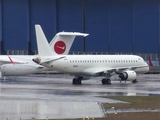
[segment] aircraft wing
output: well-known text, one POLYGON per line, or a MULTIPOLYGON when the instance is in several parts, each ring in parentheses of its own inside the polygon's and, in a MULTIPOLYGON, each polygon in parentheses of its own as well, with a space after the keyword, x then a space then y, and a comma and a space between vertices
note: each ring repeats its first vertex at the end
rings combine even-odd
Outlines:
POLYGON ((126 70, 134 70, 138 68, 149 67, 147 66, 133 66, 129 67, 126 67, 112 68, 101 67, 97 68, 97 67, 85 69, 86 70, 82 71, 82 74, 96 76, 103 76, 107 74, 110 74, 114 72, 116 73, 120 73, 126 70))
POLYGON ((82 74, 87 75, 91 76, 89 75, 94 76, 102 76, 109 72, 110 72, 114 69, 113 68, 109 68, 103 67, 104 68, 98 67, 100 68, 94 67, 96 68, 91 68, 85 69, 83 72, 82 70, 82 74))
POLYGON ((136 66, 124 67, 120 67, 114 70, 115 72, 119 72, 120 73, 126 70, 134 70, 138 68, 149 67, 147 66, 143 66, 145 65, 141 66, 136 66))

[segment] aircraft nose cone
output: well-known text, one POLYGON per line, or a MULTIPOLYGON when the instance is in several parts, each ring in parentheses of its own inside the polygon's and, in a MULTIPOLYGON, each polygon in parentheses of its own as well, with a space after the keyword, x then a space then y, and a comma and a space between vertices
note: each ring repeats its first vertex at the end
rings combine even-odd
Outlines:
POLYGON ((149 72, 149 67, 147 63, 146 62, 146 67, 145 68, 146 72, 149 72))

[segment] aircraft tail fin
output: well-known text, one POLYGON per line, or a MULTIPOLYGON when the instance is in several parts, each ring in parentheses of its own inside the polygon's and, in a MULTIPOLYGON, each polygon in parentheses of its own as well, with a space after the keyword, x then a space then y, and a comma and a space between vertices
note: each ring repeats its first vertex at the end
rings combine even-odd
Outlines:
POLYGON ((56 55, 51 49, 46 38, 42 29, 40 25, 35 25, 36 39, 37 41, 38 55, 43 56, 49 56, 56 55))
POLYGON ((15 63, 11 58, 9 55, 7 55, 11 63, 14 65, 15 63))
POLYGON ((150 56, 148 56, 148 62, 149 66, 153 66, 153 64, 150 56))
POLYGON ((74 41, 76 36, 81 36, 85 37, 89 35, 89 34, 82 33, 76 32, 60 32, 58 33, 57 33, 50 43, 50 46, 54 53, 55 52, 57 54, 61 54, 65 55, 69 53, 71 47, 74 41))

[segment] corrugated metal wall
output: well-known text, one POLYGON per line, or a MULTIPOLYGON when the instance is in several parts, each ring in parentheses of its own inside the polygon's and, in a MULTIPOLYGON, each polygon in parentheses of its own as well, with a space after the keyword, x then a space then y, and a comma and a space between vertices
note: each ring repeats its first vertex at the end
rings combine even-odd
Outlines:
POLYGON ((1 53, 7 53, 4 51, 11 50, 25 50, 31 53, 36 50, 37 50, 36 43, 34 25, 36 24, 40 24, 44 31, 49 43, 56 33, 60 31, 70 31, 85 32, 91 34, 85 39, 79 37, 74 43, 71 51, 101 52, 136 53, 159 53, 160 49, 160 0, 0 0, 0 33, 1 53))
MULTIPOLYGON (((73 31, 79 32, 83 32, 83 23, 84 25, 83 16, 83 0, 57 0, 57 31, 68 31, 75 32, 73 31)), ((71 49, 73 51, 83 51, 83 38, 81 37, 79 38, 78 36, 78 38, 74 43, 71 49)))
POLYGON ((1 21, 2 24, 0 25, 2 28, 2 32, 1 32, 3 44, 5 46, 3 46, 5 50, 12 50, 16 49, 25 50, 27 49, 27 43, 28 35, 27 37, 28 31, 27 32, 28 12, 28 4, 27 0, 4 0, 2 1, 1 2, 1 19, 0 17, 1 21))

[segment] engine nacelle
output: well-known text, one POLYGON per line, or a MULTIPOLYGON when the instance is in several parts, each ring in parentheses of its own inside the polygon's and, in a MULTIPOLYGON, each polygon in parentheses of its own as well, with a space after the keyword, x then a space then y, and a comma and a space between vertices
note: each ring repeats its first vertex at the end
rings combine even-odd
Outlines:
POLYGON ((127 71, 120 73, 119 76, 121 79, 122 80, 135 80, 137 75, 136 76, 136 72, 131 70, 127 70, 127 71))

